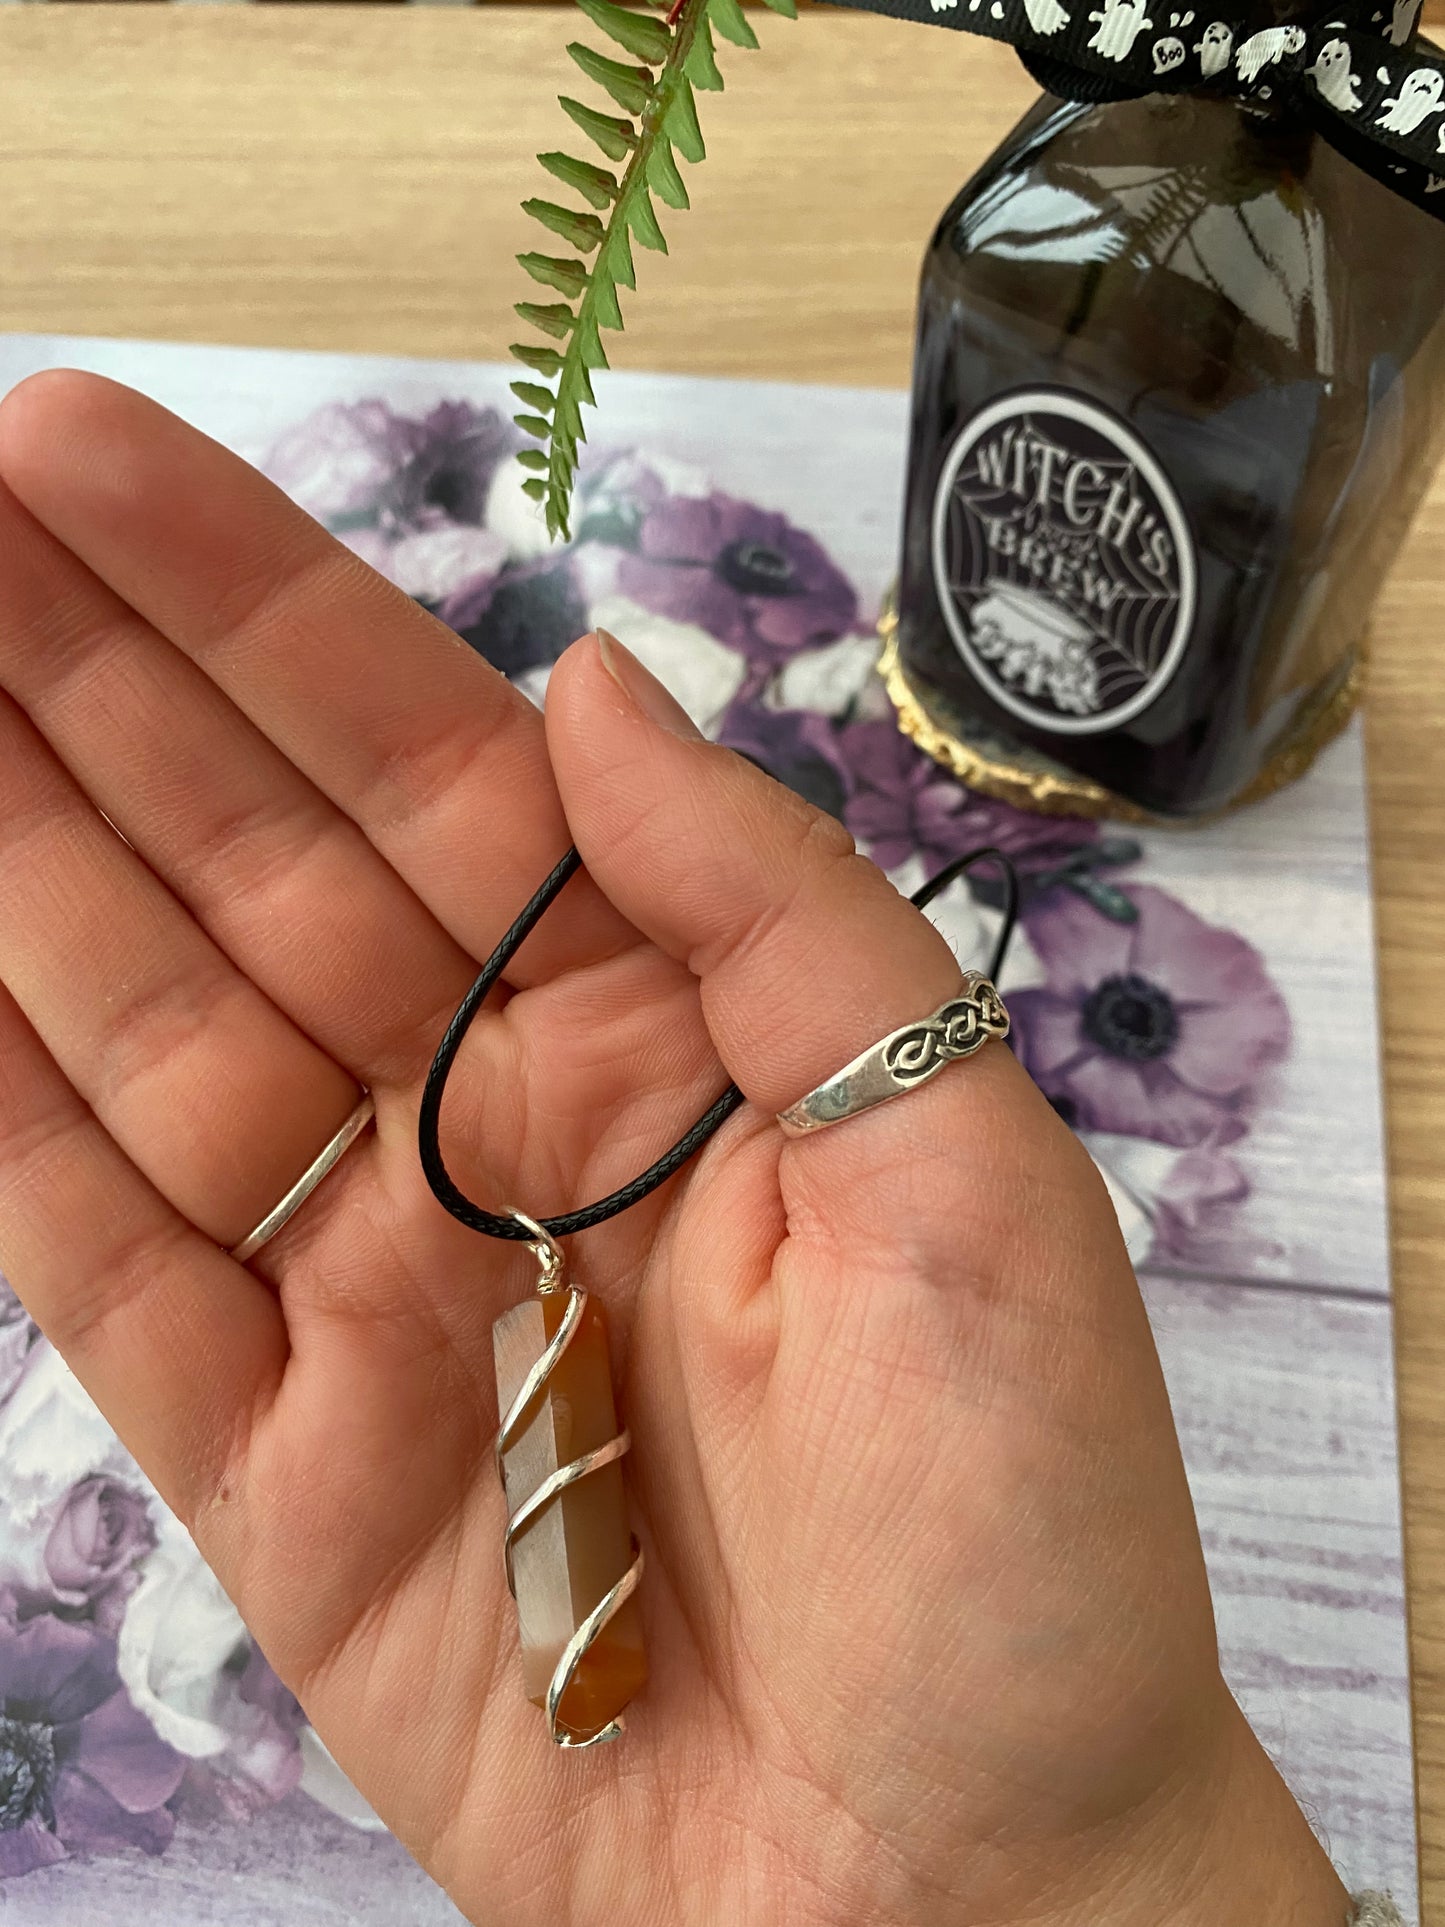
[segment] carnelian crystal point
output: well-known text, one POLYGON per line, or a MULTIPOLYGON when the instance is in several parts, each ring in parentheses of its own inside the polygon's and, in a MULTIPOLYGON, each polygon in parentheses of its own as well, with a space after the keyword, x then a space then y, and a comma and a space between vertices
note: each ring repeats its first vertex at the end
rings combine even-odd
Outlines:
MULTIPOLYGON (((512 1552, 526 1693, 535 1704, 545 1707, 548 1686, 567 1642, 595 1606, 629 1569, 633 1555, 621 1461, 591 1472, 552 1501, 519 1535, 512 1552)), ((558 1468, 606 1444, 619 1430, 612 1387, 606 1319, 600 1304, 589 1297, 578 1328, 502 1462, 509 1516, 558 1468)), ((605 1727, 640 1690, 648 1672, 636 1596, 627 1600, 586 1651, 558 1708, 559 1724, 583 1738, 605 1727)), ((523 1301, 495 1322, 493 1336, 499 1410, 505 1416, 530 1370, 560 1326, 569 1298, 564 1290, 523 1301)))

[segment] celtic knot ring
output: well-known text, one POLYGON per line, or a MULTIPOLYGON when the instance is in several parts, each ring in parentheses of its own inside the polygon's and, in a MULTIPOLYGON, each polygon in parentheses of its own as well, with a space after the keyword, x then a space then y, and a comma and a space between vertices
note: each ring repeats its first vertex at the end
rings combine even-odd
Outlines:
POLYGON ((803 1135, 842 1121, 921 1085, 949 1064, 974 1054, 991 1038, 1006 1038, 1009 1028, 1008 1012, 994 984, 979 972, 969 972, 962 991, 928 1017, 896 1029, 843 1067, 840 1071, 778 1115, 778 1121, 788 1135, 803 1135))

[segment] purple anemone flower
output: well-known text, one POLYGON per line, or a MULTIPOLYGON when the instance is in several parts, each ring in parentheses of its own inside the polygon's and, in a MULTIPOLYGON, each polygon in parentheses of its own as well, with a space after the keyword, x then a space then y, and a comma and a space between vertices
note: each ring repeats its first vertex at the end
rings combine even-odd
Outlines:
POLYGON ((499 411, 462 401, 441 401, 420 421, 397 413, 381 400, 369 399, 354 403, 331 403, 313 412, 279 439, 264 462, 265 472, 364 560, 427 606, 432 606, 462 580, 502 566, 505 541, 484 526, 489 493, 499 465, 518 447, 519 435, 499 411))
POLYGON ((440 521, 475 526, 484 523, 490 489, 499 465, 519 447, 522 438, 507 418, 494 408, 478 408, 466 401, 444 401, 436 405, 419 424, 420 434, 408 461, 395 473, 380 502, 381 513, 408 527, 428 527, 440 521))
POLYGON ((157 1735, 126 1695, 116 1669, 116 1644, 93 1627, 42 1615, 18 1623, 11 1606, 0 1618, 0 1875, 17 1876, 68 1857, 69 1852, 137 1848, 153 1854, 163 1851, 171 1837, 175 1820, 168 1804, 181 1784, 186 1762, 157 1735))
POLYGON ((810 711, 772 710, 753 702, 740 701, 732 705, 723 718, 717 739, 743 754, 819 808, 839 819, 844 818, 848 788, 847 778, 838 747, 839 732, 827 717, 810 711))
POLYGON ((478 525, 484 520, 487 497, 499 463, 518 446, 519 435, 496 409, 479 409, 464 401, 442 401, 420 420, 396 412, 386 402, 374 398, 351 403, 331 402, 311 412, 277 439, 263 463, 264 472, 309 513, 335 531, 377 523, 413 529, 434 526, 440 521, 478 525))
POLYGON ((418 455, 426 438, 423 423, 397 413, 380 398, 350 403, 332 402, 314 410, 280 436, 262 463, 263 471, 312 516, 330 527, 359 525, 374 520, 400 475, 418 455))
POLYGON ((773 665, 800 649, 834 641, 857 625, 858 607, 855 589, 815 538, 780 514, 722 493, 691 497, 643 490, 634 543, 619 560, 617 591, 656 614, 699 627, 759 665, 773 665))
POLYGON ((473 575, 436 606, 435 613, 504 675, 513 678, 531 669, 552 664, 589 626, 587 606, 567 554, 473 575))
POLYGON ((1049 975, 1044 987, 1017 992, 1009 999, 1018 1053, 1037 1083, 1068 1122, 1080 1129, 1148 1138, 1179 1147, 1229 1143, 1247 1129, 1245 1110, 1261 1075, 1285 1056, 1291 1039, 1288 1011, 1257 950, 1239 935, 1205 923, 1178 900, 1153 887, 1137 886, 1129 893, 1140 914, 1134 924, 1113 923, 1070 892, 1054 892, 1026 915, 1027 935, 1049 975))
POLYGON ((850 723, 839 732, 839 750, 848 775, 849 796, 842 814, 847 827, 883 869, 894 869, 916 851, 929 874, 972 849, 993 845, 1012 857, 1022 874, 1052 867, 1097 838, 1096 825, 1079 819, 1040 817, 982 797, 967 788, 906 737, 891 718, 850 723))

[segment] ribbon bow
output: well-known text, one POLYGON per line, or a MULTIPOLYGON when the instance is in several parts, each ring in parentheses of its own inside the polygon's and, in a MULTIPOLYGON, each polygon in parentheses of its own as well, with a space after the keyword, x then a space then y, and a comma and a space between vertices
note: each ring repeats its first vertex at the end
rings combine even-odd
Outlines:
POLYGON ((1275 100, 1288 106, 1350 160, 1417 204, 1445 219, 1445 57, 1422 50, 1416 39, 1421 0, 1349 0, 1349 5, 1302 9, 1288 22, 1258 0, 1224 18, 1201 0, 838 0, 894 17, 949 26, 1011 43, 1039 83, 1061 97, 1095 101, 1183 91, 1275 100))

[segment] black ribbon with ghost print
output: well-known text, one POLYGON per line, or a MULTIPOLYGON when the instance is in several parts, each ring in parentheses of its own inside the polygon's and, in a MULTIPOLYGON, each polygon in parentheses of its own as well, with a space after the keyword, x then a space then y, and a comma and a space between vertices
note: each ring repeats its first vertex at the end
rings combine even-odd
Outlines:
POLYGON ((1268 0, 1216 10, 1207 0, 836 0, 898 18, 976 32, 1012 44, 1038 83, 1059 97, 1095 102, 1185 91, 1267 100, 1289 107, 1355 164, 1432 213, 1445 219, 1445 57, 1417 40, 1420 0, 1350 0, 1350 4, 1295 7, 1286 23, 1268 0))

